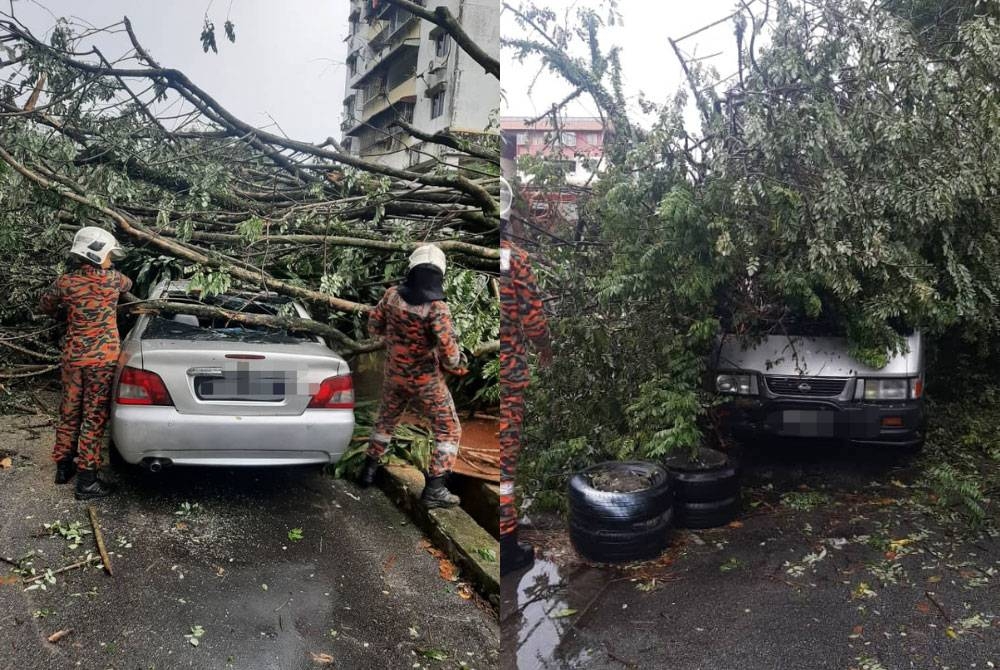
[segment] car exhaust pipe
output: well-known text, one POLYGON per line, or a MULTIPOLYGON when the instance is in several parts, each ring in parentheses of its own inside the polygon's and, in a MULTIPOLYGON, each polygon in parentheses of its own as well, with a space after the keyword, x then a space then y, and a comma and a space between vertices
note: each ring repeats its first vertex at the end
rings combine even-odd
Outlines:
POLYGON ((163 468, 170 465, 171 461, 169 459, 155 458, 145 460, 144 464, 149 473, 156 474, 161 472, 163 468))

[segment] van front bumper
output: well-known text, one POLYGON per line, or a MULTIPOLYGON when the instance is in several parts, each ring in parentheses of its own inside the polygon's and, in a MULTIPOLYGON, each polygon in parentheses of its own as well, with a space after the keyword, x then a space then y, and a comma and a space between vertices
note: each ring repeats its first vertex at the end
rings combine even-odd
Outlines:
POLYGON ((891 403, 855 402, 845 403, 833 400, 790 399, 785 398, 735 398, 720 406, 719 414, 725 430, 734 437, 742 440, 772 437, 810 439, 832 439, 873 446, 916 447, 923 443, 925 428, 925 413, 922 399, 891 403))

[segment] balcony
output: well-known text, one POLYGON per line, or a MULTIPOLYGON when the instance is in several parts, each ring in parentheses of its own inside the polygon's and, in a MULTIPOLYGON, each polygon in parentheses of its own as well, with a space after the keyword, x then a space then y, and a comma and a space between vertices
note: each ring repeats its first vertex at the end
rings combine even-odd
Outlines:
POLYGON ((377 94, 370 99, 365 101, 363 108, 362 117, 366 120, 404 101, 408 98, 414 101, 416 96, 416 77, 411 78, 389 90, 377 94))
POLYGON ((419 30, 417 17, 407 12, 401 10, 394 13, 386 20, 381 22, 382 28, 370 40, 370 46, 375 51, 389 45, 394 41, 402 36, 419 38, 419 30))
POLYGON ((415 60, 420 46, 419 29, 419 22, 413 22, 409 29, 399 31, 399 37, 395 37, 389 45, 379 49, 372 48, 372 57, 366 62, 367 68, 356 80, 352 78, 351 87, 356 89, 364 88, 366 83, 370 80, 371 76, 384 70, 392 63, 402 58, 406 58, 415 60))

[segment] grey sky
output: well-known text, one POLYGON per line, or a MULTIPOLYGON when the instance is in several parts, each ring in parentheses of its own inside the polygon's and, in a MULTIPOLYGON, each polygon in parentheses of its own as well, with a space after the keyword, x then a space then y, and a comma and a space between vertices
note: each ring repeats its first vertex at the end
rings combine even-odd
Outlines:
MULTIPOLYGON (((46 36, 55 23, 53 16, 75 16, 78 22, 102 26, 116 22, 126 15, 130 18, 141 42, 162 65, 179 69, 240 118, 260 128, 272 124, 269 114, 290 137, 310 141, 322 140, 331 135, 338 138, 344 88, 348 0, 231 0, 199 0, 105 0, 82 2, 78 0, 14 0, 14 12, 37 36, 46 36), (215 24, 219 53, 203 53, 199 37, 206 12, 215 24), (222 27, 228 15, 236 26, 236 44, 227 42, 222 27)), ((130 48, 125 35, 95 37, 94 41, 110 59, 130 48)))
MULTIPOLYGON (((643 91, 649 99, 659 102, 685 84, 682 69, 668 42, 667 37, 676 39, 730 14, 738 4, 730 0, 701 0, 697 2, 682 2, 678 0, 620 0, 619 6, 624 25, 607 29, 604 34, 605 48, 615 44, 622 46, 623 81, 633 112, 637 112, 638 92, 643 91)), ((564 81, 546 71, 535 79, 540 67, 540 60, 527 61, 523 64, 513 61, 511 49, 502 49, 503 115, 536 116, 566 96, 572 90, 564 81)), ((721 51, 722 55, 708 60, 724 77, 736 71, 735 43, 732 21, 727 21, 679 44, 687 56, 705 56, 721 51)), ((547 5, 558 12, 565 12, 570 6, 597 6, 594 0, 549 0, 547 5)), ((504 35, 523 34, 510 13, 503 12, 501 28, 504 35)), ((586 99, 569 107, 570 114, 593 115, 597 112, 592 102, 586 99)), ((697 123, 697 114, 692 110, 688 119, 697 123)))

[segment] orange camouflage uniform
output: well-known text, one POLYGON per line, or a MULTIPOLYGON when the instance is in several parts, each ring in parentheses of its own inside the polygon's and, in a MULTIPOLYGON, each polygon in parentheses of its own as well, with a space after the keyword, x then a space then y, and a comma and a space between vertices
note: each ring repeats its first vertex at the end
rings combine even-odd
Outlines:
POLYGON ((461 367, 461 355, 449 309, 444 301, 435 301, 413 306, 400 297, 396 286, 388 290, 369 316, 369 332, 372 337, 385 337, 387 360, 378 415, 367 453, 377 459, 385 454, 399 420, 408 405, 431 420, 434 434, 435 446, 427 473, 432 477, 443 475, 451 470, 457 457, 461 435, 461 429, 455 406, 441 369, 457 372, 461 367))
POLYGON ((120 352, 120 344, 117 327, 117 306, 120 295, 131 289, 132 281, 115 270, 84 266, 77 270, 60 276, 41 298, 41 310, 54 316, 61 307, 65 308, 68 325, 61 364, 63 395, 60 410, 60 423, 57 429, 52 458, 56 461, 75 457, 78 470, 98 469, 101 459, 101 446, 107 421, 111 389, 120 352))
POLYGON ((525 251, 505 240, 501 240, 501 297, 500 364, 501 401, 500 416, 501 479, 500 504, 500 532, 502 536, 513 533, 517 527, 514 487, 517 460, 520 449, 524 410, 524 394, 529 384, 530 374, 527 357, 527 346, 530 341, 538 349, 548 346, 549 332, 535 278, 525 251))

